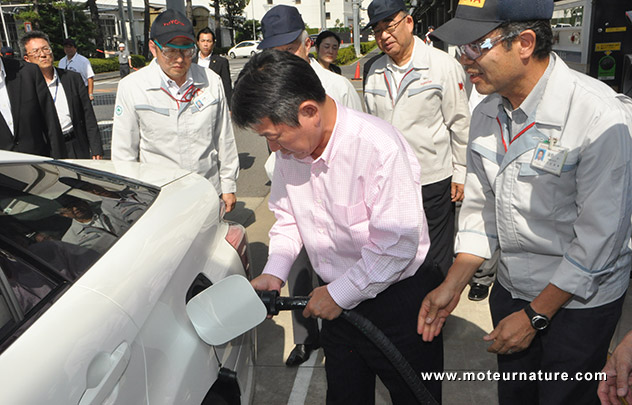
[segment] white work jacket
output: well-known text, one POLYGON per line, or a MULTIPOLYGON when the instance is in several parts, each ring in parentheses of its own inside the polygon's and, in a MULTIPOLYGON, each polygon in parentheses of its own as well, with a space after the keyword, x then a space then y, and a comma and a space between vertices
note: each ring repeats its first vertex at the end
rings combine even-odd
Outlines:
POLYGON ((516 298, 531 301, 550 283, 575 296, 564 307, 569 308, 586 308, 604 305, 621 297, 627 289, 630 276, 630 251, 628 244, 631 235, 632 189, 631 157, 632 151, 631 124, 632 100, 616 93, 603 83, 570 69, 553 53, 554 65, 533 117, 528 118, 524 130, 514 134, 512 140, 502 143, 504 115, 501 96, 494 94, 482 101, 472 113, 464 200, 460 214, 455 252, 472 254, 488 259, 497 248, 501 249, 497 280, 516 298), (569 150, 560 176, 532 167, 534 152, 539 143, 555 137, 557 144, 569 150))
POLYGON ((309 63, 319 78, 326 94, 333 98, 341 104, 348 107, 362 112, 362 102, 358 93, 348 79, 331 71, 326 69, 314 58, 310 56, 309 63))
POLYGON ((464 184, 465 176, 466 150, 470 117, 467 95, 464 87, 465 77, 464 70, 456 60, 445 52, 427 45, 420 39, 415 36, 414 51, 411 67, 399 86, 396 93, 391 92, 392 75, 387 66, 389 59, 386 54, 373 63, 366 81, 364 96, 368 113, 382 118, 401 131, 415 152, 420 164, 422 185, 434 183, 452 176, 452 182, 464 184))
POLYGON ((155 60, 146 67, 122 79, 119 84, 115 106, 112 139, 112 160, 136 161, 174 166, 195 172, 209 179, 219 194, 235 192, 239 166, 238 156, 230 117, 220 77, 211 70, 202 68, 196 64, 191 64, 190 71, 194 87, 200 90, 190 102, 176 101, 169 92, 167 85, 162 79, 160 67, 155 60))

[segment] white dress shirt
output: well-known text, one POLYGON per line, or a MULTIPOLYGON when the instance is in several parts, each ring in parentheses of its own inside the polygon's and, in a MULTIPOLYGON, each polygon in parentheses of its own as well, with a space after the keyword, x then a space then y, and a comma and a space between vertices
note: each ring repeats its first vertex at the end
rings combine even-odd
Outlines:
POLYGON ((65 134, 73 130, 73 125, 69 106, 65 92, 55 69, 53 68, 54 76, 51 82, 46 84, 48 87, 54 102, 61 128, 63 133, 65 134))
POLYGON ((198 59, 197 64, 203 67, 208 68, 209 68, 212 52, 206 58, 202 57, 202 55, 200 51, 198 54, 198 59))
POLYGON ((59 62, 58 67, 62 69, 70 70, 81 74, 85 86, 88 86, 88 79, 94 77, 94 73, 90 63, 88 59, 80 54, 76 53, 70 60, 65 55, 59 62))

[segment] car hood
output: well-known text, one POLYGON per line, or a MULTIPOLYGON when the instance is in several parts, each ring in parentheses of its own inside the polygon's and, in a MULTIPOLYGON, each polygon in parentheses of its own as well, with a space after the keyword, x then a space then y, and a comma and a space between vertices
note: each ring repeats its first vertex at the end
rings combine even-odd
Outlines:
POLYGON ((176 167, 167 167, 159 165, 135 162, 103 160, 71 160, 67 159, 61 161, 78 165, 92 169, 113 173, 117 175, 130 178, 135 179, 147 184, 162 187, 191 173, 189 171, 176 167))
MULTIPOLYGON (((66 162, 92 169, 113 173, 117 175, 138 180, 147 184, 159 187, 163 187, 172 182, 189 174, 189 171, 179 168, 135 162, 114 161, 106 160, 68 160, 58 160, 58 162, 66 162)), ((0 163, 36 163, 52 161, 52 158, 0 150, 0 163)))

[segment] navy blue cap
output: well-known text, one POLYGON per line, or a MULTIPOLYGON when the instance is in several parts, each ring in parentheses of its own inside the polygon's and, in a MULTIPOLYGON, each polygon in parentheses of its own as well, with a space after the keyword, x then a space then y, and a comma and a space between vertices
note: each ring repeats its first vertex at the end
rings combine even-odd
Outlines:
POLYGON ((266 49, 289 44, 295 41, 305 29, 305 24, 300 14, 296 8, 292 6, 282 5, 277 5, 268 11, 263 17, 261 21, 261 27, 264 40, 258 45, 258 49, 266 49))
POLYGON ((178 37, 183 37, 195 42, 194 30, 192 24, 184 14, 174 9, 169 9, 158 15, 151 26, 150 39, 158 41, 161 45, 166 44, 178 37))
POLYGON ((554 4, 554 0, 460 0, 456 10, 455 17, 450 20, 432 32, 431 35, 445 42, 456 45, 471 43, 481 38, 502 24, 508 22, 514 22, 536 20, 549 20, 552 16, 554 4))
POLYGON ((65 38, 63 42, 63 46, 71 46, 76 48, 76 44, 74 40, 70 38, 65 38))
POLYGON ((407 11, 406 5, 403 0, 373 0, 368 7, 368 15, 370 20, 368 24, 363 28, 366 29, 376 24, 380 21, 389 17, 401 11, 407 11))

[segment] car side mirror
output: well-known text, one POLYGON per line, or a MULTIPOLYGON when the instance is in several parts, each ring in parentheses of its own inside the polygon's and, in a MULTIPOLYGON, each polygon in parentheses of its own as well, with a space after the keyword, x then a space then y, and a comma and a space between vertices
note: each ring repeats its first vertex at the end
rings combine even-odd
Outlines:
POLYGON ((186 311, 199 337, 209 345, 221 345, 257 326, 266 319, 267 313, 266 308, 248 280, 244 277, 239 275, 231 275, 214 284, 191 299, 186 306, 186 311))

